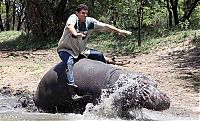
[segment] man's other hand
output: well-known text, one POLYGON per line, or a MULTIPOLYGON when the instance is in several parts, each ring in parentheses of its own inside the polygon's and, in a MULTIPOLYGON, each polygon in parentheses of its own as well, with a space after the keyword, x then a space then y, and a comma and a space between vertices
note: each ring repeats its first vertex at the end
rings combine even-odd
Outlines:
POLYGON ((86 35, 82 33, 77 33, 75 36, 79 38, 80 37, 86 37, 86 35))
POLYGON ((130 31, 125 30, 121 30, 120 29, 119 34, 124 36, 131 35, 133 33, 130 31))

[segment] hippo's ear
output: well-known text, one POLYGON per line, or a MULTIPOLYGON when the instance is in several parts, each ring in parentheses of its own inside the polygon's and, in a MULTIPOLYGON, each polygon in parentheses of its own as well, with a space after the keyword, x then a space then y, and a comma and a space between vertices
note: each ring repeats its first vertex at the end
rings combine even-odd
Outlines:
POLYGON ((152 88, 148 88, 144 90, 143 89, 143 93, 141 99, 142 97, 142 104, 141 104, 143 107, 151 110, 160 111, 168 109, 170 106, 170 100, 168 96, 167 98, 167 95, 159 91, 158 89, 154 88, 150 87, 152 88))

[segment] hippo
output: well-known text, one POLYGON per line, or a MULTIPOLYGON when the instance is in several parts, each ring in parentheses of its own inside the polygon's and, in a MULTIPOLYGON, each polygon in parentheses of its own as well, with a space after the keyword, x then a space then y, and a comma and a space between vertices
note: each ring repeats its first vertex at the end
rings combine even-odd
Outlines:
POLYGON ((136 73, 122 69, 117 68, 111 65, 98 61, 83 58, 74 64, 73 70, 75 82, 79 87, 74 91, 79 95, 83 97, 74 101, 71 97, 72 92, 72 88, 67 85, 66 71, 64 63, 60 62, 49 70, 43 77, 39 83, 36 91, 33 98, 36 107, 46 112, 53 113, 60 113, 58 112, 67 113, 78 113, 82 114, 85 110, 86 105, 89 103, 98 104, 100 100, 102 94, 102 90, 106 91, 108 95, 113 93, 121 87, 125 87, 123 91, 114 99, 113 104, 116 110, 127 111, 131 109, 138 108, 146 108, 152 110, 159 111, 168 109, 170 106, 170 100, 168 96, 159 90, 157 88, 157 84, 155 80, 142 74, 136 73), (128 79, 130 80, 122 78, 127 76, 132 77, 128 79))

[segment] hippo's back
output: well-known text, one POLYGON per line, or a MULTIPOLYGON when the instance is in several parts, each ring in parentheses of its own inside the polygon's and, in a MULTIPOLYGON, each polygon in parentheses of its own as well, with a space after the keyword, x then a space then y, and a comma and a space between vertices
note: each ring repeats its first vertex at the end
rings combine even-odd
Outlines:
POLYGON ((113 83, 111 81, 115 81, 118 79, 119 75, 120 74, 116 74, 116 72, 120 72, 121 74, 121 69, 119 69, 112 67, 112 66, 99 61, 96 61, 88 59, 81 59, 74 65, 73 70, 75 79, 75 83, 78 85, 80 92, 86 92, 94 94, 100 95, 101 91, 101 89, 107 88, 109 84, 113 83), (111 79, 112 77, 112 80, 111 79))
MULTIPOLYGON (((101 93, 101 89, 107 88, 107 87, 110 83, 115 81, 119 78, 119 74, 115 72, 121 72, 120 69, 114 68, 109 65, 99 61, 96 61, 88 59, 82 59, 80 60, 74 64, 73 69, 74 76, 75 80, 75 84, 79 85, 78 86, 79 94, 86 95, 91 95, 93 99, 94 100, 99 97, 101 93)), ((72 103, 67 104, 69 103, 68 102, 72 101, 70 93, 69 88, 67 85, 67 79, 66 70, 64 65, 65 64, 61 62, 49 70, 43 77, 39 83, 36 92, 34 96, 34 101, 37 107, 44 108, 58 107, 58 106, 62 107, 70 105, 72 105, 72 103)), ((81 104, 83 101, 79 105, 83 105, 81 104)))

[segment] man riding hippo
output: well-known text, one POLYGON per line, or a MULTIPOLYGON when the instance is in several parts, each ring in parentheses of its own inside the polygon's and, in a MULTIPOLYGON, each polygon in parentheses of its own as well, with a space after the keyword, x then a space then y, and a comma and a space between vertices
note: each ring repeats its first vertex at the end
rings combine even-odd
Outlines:
POLYGON ((93 30, 104 30, 116 32, 120 34, 126 35, 130 35, 131 32, 124 30, 118 29, 110 25, 100 22, 93 18, 87 17, 88 13, 88 8, 85 4, 80 4, 77 8, 76 13, 71 15, 68 19, 62 36, 58 44, 58 53, 62 61, 58 64, 50 69, 43 77, 40 81, 34 96, 34 101, 36 106, 44 111, 54 113, 58 112, 73 113, 83 113, 87 104, 92 103, 96 104, 98 103, 102 93, 102 89, 107 89, 109 94, 113 94, 121 89, 121 87, 125 87, 118 96, 114 97, 113 104, 114 108, 117 110, 126 112, 131 109, 136 108, 145 108, 159 111, 164 110, 169 108, 170 104, 169 98, 163 93, 157 89, 156 83, 154 80, 140 74, 138 74, 113 67, 105 63, 104 64, 105 60, 102 53, 91 49, 86 50, 86 43, 89 36, 93 30), (124 73, 126 75, 131 75, 130 82, 122 83, 124 73), (82 55, 90 59, 80 59, 82 55), (79 96, 75 95, 78 94, 79 96))
POLYGON ((98 104, 100 98, 102 94, 102 90, 107 90, 107 95, 114 95, 113 101, 113 109, 122 112, 127 112, 132 109, 139 108, 145 108, 158 111, 168 109, 170 105, 170 101, 166 94, 163 93, 157 89, 156 81, 152 79, 141 74, 130 72, 120 69, 114 67, 105 63, 98 61, 87 59, 81 59, 75 63, 73 67, 74 77, 78 86, 76 93, 82 97, 75 100, 71 98, 70 94, 72 93, 70 86, 66 86, 67 82, 67 76, 66 72, 65 63, 61 62, 49 70, 43 77, 38 86, 34 96, 34 101, 36 106, 44 111, 54 113, 58 112, 73 113, 83 113, 87 104, 89 103, 98 104))
MULTIPOLYGON (((73 75, 72 68, 74 64, 74 59, 77 59, 80 54, 82 54, 86 56, 90 59, 98 60, 104 62, 105 62, 105 57, 104 59, 103 54, 95 50, 91 49, 86 49, 86 47, 87 41, 91 33, 95 30, 116 32, 123 35, 130 35, 131 33, 130 31, 122 30, 108 24, 100 22, 92 17, 88 17, 88 7, 84 4, 79 4, 74 15, 73 13, 68 19, 62 35, 59 41, 57 50, 60 57, 66 69, 67 77, 67 85, 75 88, 78 86, 75 84, 75 80, 73 75)), ((78 98, 78 96, 76 95, 72 95, 72 98, 78 98)))

